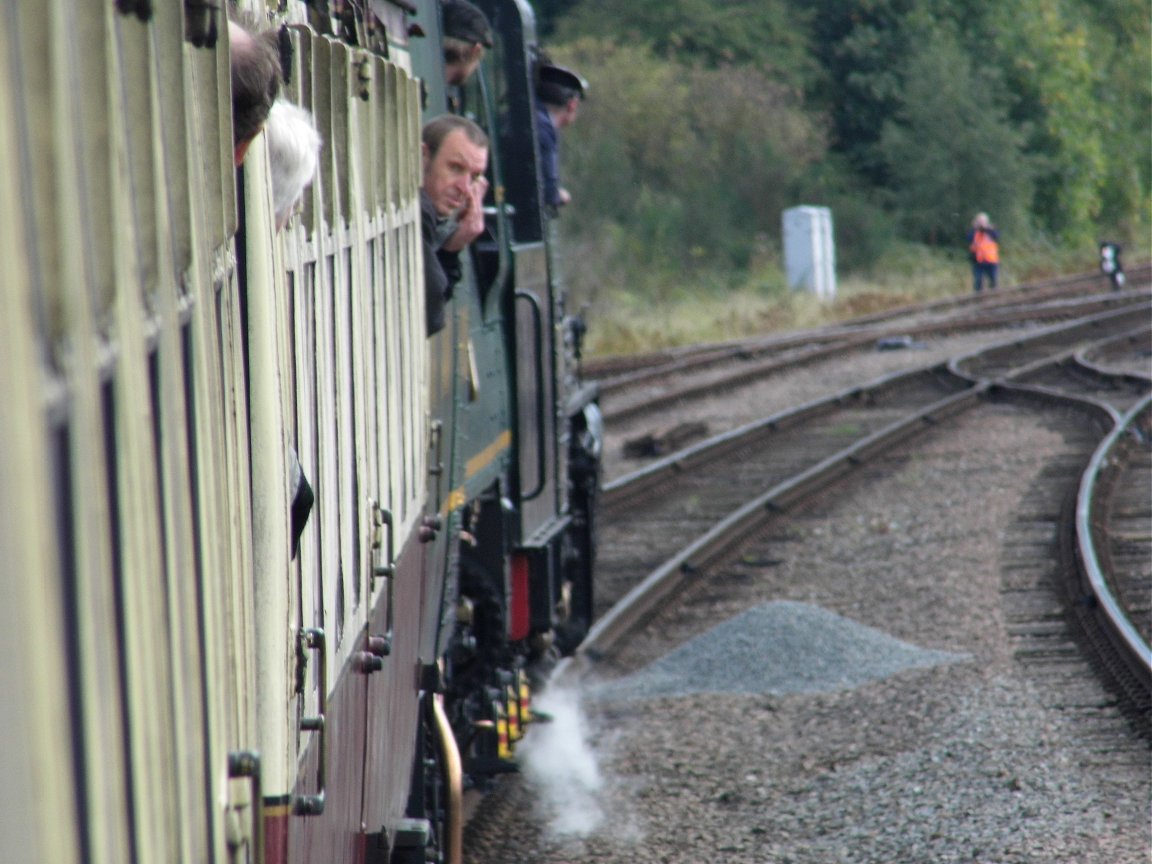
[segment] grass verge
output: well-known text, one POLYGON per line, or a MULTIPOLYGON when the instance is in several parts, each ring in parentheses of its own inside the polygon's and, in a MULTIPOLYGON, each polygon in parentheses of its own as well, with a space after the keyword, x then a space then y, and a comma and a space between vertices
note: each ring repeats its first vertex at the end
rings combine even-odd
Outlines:
MULTIPOLYGON (((823 300, 802 291, 791 291, 785 283, 780 261, 771 259, 755 262, 744 273, 726 273, 709 270, 685 273, 671 268, 617 266, 584 250, 569 248, 561 265, 568 278, 570 309, 582 312, 589 327, 585 349, 588 356, 621 355, 758 334, 813 328, 909 304, 971 292, 970 270, 965 256, 916 245, 895 245, 881 268, 867 274, 849 274, 839 277, 835 299, 823 300)), ((1062 274, 1088 272, 1099 266, 1095 255, 1040 247, 1019 250, 1003 262, 1000 283, 1005 288, 1062 274)), ((1148 250, 1139 250, 1126 260, 1145 260, 1148 250)))

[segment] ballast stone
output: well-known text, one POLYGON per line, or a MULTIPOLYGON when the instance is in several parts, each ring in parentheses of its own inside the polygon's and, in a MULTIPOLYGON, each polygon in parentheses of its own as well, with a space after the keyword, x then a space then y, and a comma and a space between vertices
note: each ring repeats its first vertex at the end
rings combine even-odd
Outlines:
POLYGON ((696 637, 637 672, 594 688, 592 697, 612 701, 708 693, 773 694, 828 693, 852 689, 873 680, 886 678, 908 669, 926 668, 971 660, 971 655, 921 648, 817 606, 795 601, 775 601, 749 609, 696 637))

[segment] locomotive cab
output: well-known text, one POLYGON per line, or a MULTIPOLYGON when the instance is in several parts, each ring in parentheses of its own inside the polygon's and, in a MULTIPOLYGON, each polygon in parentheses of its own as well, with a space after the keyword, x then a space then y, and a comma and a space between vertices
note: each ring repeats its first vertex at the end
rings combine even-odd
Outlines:
POLYGON ((555 255, 555 223, 544 206, 536 111, 537 46, 534 12, 524 0, 484 0, 478 3, 491 20, 497 41, 484 67, 481 86, 500 124, 493 161, 499 176, 500 249, 477 248, 481 271, 495 274, 505 331, 509 401, 514 453, 509 473, 509 496, 515 505, 511 513, 508 606, 510 638, 530 640, 533 659, 552 653, 551 644, 564 653, 574 650, 592 620, 592 514, 599 473, 599 425, 595 386, 580 380, 578 357, 582 323, 566 313, 564 289, 555 255))
POLYGON ((456 370, 450 378, 434 373, 434 383, 451 388, 452 398, 432 397, 444 428, 453 430, 452 440, 437 443, 450 458, 430 454, 430 465, 445 464, 439 513, 450 554, 434 558, 445 588, 427 657, 442 657, 447 708, 469 782, 483 784, 490 775, 512 768, 511 749, 527 720, 528 680, 543 681, 555 657, 576 647, 592 620, 593 511, 599 475, 599 438, 595 388, 580 381, 577 362, 579 325, 567 315, 553 257, 553 227, 542 203, 535 109, 536 46, 534 16, 526 2, 478 2, 493 26, 494 43, 480 68, 465 85, 424 106, 425 121, 450 110, 475 120, 489 135, 489 191, 485 203, 486 231, 467 251, 463 278, 448 306, 453 320, 432 342, 433 366, 456 370))

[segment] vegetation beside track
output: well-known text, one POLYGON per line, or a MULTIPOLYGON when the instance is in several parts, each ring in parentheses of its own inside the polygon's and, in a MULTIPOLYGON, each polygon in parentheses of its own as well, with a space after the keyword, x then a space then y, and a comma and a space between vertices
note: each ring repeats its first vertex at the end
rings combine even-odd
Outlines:
MULTIPOLYGON (((677 346, 817 327, 920 302, 970 293, 968 266, 921 247, 907 246, 884 273, 842 277, 835 300, 822 301, 809 294, 789 291, 777 266, 767 264, 733 286, 704 281, 686 284, 672 272, 661 274, 666 283, 642 282, 627 288, 605 284, 572 288, 572 310, 582 311, 590 327, 585 348, 587 356, 624 355, 677 346)), ((1007 266, 1002 288, 1065 274, 1094 272, 1095 260, 1038 256, 1007 266)), ((1101 276, 1099 288, 1104 291, 1106 284, 1101 276)))
POLYGON ((1149 257, 1152 145, 1147 134, 1152 98, 1148 75, 1152 28, 1146 0, 1021 0, 1010 9, 964 0, 732 0, 633 0, 625 5, 576 0, 535 0, 541 37, 555 60, 577 68, 591 83, 578 123, 564 131, 562 176, 573 197, 557 227, 578 267, 565 267, 575 308, 587 305, 592 353, 612 353, 819 323, 895 304, 970 290, 964 234, 975 212, 986 210, 1003 231, 1003 282, 1009 284, 1094 268, 1100 240, 1123 243, 1126 264, 1149 257), (804 203, 832 208, 842 300, 831 309, 790 297, 782 281, 780 211, 804 203))

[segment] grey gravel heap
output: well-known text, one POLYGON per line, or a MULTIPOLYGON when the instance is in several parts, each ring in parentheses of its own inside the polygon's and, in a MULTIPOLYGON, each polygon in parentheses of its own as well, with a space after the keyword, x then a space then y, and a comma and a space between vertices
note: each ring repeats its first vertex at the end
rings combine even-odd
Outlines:
POLYGON ((923 649, 819 607, 796 601, 775 601, 749 609, 693 639, 633 675, 603 684, 592 691, 593 697, 605 700, 634 699, 707 693, 768 694, 819 693, 841 691, 912 668, 922 668, 970 660, 972 655, 923 649))

